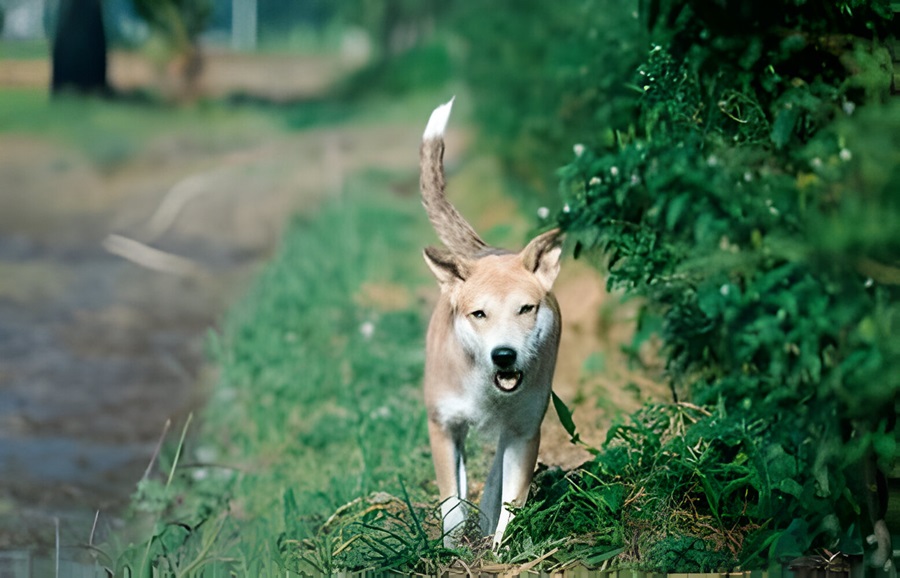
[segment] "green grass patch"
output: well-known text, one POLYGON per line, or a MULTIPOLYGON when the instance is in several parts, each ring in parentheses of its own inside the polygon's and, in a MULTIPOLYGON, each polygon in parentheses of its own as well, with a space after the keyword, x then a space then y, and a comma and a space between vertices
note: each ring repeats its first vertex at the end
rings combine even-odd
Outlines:
POLYGON ((45 40, 6 40, 0 42, 0 59, 29 60, 43 59, 48 58, 51 52, 49 41, 45 40))

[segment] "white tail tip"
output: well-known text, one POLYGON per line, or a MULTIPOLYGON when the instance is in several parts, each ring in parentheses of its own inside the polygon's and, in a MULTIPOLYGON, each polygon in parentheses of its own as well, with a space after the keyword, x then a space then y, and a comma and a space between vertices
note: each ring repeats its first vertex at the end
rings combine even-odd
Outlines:
POLYGON ((428 140, 434 138, 439 138, 443 136, 446 126, 448 122, 455 96, 446 103, 436 108, 432 113, 426 126, 423 136, 423 140, 428 140))

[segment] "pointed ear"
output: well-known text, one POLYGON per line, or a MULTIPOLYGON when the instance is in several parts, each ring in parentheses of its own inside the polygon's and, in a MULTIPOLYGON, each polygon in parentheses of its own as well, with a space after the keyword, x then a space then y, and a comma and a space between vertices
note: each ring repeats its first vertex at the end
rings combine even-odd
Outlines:
POLYGON ((562 235, 558 229, 553 229, 534 238, 520 253, 524 266, 536 276, 546 291, 550 291, 560 269, 560 260, 562 249, 561 245, 562 235))
POLYGON ((426 247, 423 252, 424 259, 441 286, 442 290, 450 287, 465 280, 468 275, 468 267, 464 260, 455 255, 448 250, 431 247, 426 247))

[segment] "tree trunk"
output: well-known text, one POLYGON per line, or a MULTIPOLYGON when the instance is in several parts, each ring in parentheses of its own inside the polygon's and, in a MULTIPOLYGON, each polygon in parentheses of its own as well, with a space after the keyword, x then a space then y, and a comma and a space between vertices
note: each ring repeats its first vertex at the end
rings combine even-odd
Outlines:
POLYGON ((107 74, 107 42, 103 25, 101 0, 60 0, 59 10, 52 51, 52 74, 51 89, 53 94, 72 91, 82 94, 104 94, 108 93, 107 74))

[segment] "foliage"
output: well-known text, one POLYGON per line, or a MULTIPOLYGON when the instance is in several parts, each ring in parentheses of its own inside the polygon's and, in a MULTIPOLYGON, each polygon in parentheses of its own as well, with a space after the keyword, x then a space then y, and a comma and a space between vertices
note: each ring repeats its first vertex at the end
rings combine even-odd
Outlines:
POLYGON ((383 61, 414 46, 430 33, 434 26, 435 18, 447 10, 448 3, 435 0, 346 0, 338 5, 336 15, 341 21, 361 27, 368 32, 376 49, 376 58, 383 61))
POLYGON ((646 3, 643 17, 654 43, 630 82, 641 88, 633 103, 636 121, 618 132, 614 146, 598 146, 599 138, 575 145, 575 159, 560 171, 565 206, 556 219, 573 241, 575 255, 601 250, 606 256, 610 285, 643 295, 661 320, 668 374, 678 395, 710 410, 693 414, 683 431, 666 424, 687 411, 681 406, 643 410, 628 428, 615 427, 602 451, 582 471, 551 483, 516 522, 519 541, 549 541, 569 533, 591 537, 584 557, 622 550, 618 558, 656 571, 763 565, 792 558, 817 547, 837 547, 849 554, 862 553, 862 536, 870 522, 861 464, 871 457, 885 468, 896 458, 895 420, 900 382, 900 348, 894 336, 900 327, 897 256, 900 246, 896 131, 900 129, 900 105, 888 103, 889 57, 878 39, 892 13, 884 2, 781 2, 773 6, 672 0, 646 3))
POLYGON ((132 0, 136 11, 140 17, 144 19, 151 28, 163 37, 180 52, 195 45, 199 36, 204 30, 212 15, 212 5, 210 0, 132 0))
POLYGON ((480 141, 489 153, 500 157, 509 171, 527 184, 531 190, 548 195, 555 186, 554 170, 568 161, 571 143, 580 142, 592 146, 612 145, 616 128, 627 125, 634 116, 632 104, 635 89, 624 81, 639 64, 645 44, 645 33, 641 30, 637 0, 567 0, 560 2, 545 2, 538 0, 493 2, 489 11, 480 1, 458 0, 453 28, 461 38, 459 73, 471 91, 476 124, 481 130, 480 141))

